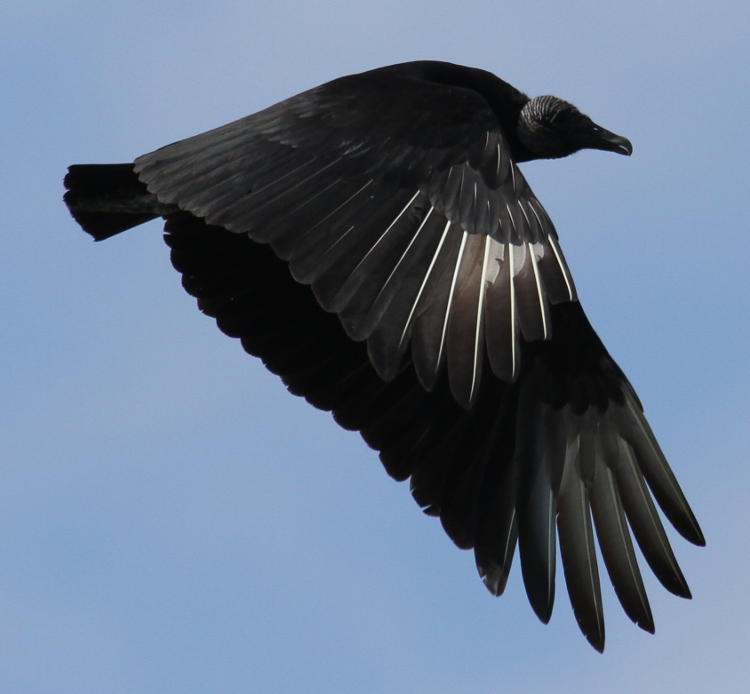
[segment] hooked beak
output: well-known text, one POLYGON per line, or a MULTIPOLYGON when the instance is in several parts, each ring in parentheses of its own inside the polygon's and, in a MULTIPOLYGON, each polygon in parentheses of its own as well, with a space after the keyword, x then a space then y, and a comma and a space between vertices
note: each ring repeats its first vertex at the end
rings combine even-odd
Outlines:
POLYGON ((631 142, 626 138, 609 131, 599 126, 594 126, 593 141, 589 147, 606 151, 610 151, 628 156, 632 154, 633 148, 631 142))

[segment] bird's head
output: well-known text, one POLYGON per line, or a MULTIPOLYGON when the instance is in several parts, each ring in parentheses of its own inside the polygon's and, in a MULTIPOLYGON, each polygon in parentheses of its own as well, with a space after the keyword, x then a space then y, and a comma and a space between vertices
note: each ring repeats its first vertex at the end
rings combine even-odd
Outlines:
POLYGON ((627 155, 632 154, 632 145, 628 139, 602 128, 571 104, 554 96, 540 96, 529 100, 520 113, 517 129, 519 139, 532 156, 529 158, 554 158, 566 156, 581 149, 588 148, 605 150, 627 155))

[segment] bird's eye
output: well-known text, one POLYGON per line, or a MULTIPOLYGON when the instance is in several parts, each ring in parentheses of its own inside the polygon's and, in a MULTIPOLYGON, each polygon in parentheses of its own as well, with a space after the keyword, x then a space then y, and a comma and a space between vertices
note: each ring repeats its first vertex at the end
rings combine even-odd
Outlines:
POLYGON ((569 122, 571 118, 571 112, 567 110, 559 112, 553 116, 552 121, 555 125, 565 124, 569 122))

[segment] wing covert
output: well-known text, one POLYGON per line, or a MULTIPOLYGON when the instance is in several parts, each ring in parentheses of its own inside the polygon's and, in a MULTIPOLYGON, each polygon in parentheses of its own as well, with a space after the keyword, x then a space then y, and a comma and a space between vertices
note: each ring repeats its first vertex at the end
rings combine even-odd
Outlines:
POLYGON ((473 406, 486 354, 495 377, 511 382, 519 375, 523 343, 550 339, 549 305, 577 299, 573 282, 557 242, 555 228, 512 159, 511 148, 497 118, 481 94, 470 89, 388 75, 364 73, 328 83, 222 127, 169 145, 135 160, 135 172, 162 203, 173 204, 213 224, 271 246, 299 282, 310 285, 323 309, 337 314, 350 338, 367 341, 370 360, 383 380, 393 380, 410 357, 423 386, 431 391, 446 366, 453 396, 465 409, 473 406))

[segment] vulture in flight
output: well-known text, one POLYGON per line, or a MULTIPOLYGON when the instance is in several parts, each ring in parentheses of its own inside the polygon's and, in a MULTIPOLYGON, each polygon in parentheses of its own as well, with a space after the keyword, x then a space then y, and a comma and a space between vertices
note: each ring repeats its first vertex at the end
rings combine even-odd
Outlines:
POLYGON ((410 480, 412 495, 426 513, 439 517, 447 534, 460 548, 473 549, 479 574, 493 595, 503 593, 517 545, 524 584, 532 608, 544 623, 550 619, 554 600, 557 542, 571 604, 583 634, 596 649, 603 650, 605 633, 595 539, 618 598, 630 619, 650 633, 655 628, 631 537, 659 581, 676 596, 691 597, 655 506, 688 541, 702 546, 703 534, 648 424, 637 395, 592 328, 582 308, 554 226, 517 166, 528 160, 563 157, 586 147, 630 155, 630 141, 599 126, 568 102, 552 96, 530 97, 488 72, 442 62, 422 61, 395 65, 333 80, 241 119, 138 157, 132 164, 72 165, 65 179, 67 207, 84 230, 99 241, 156 217, 163 217, 172 261, 201 310, 281 378, 291 392, 332 413, 342 428, 359 431, 395 480, 410 480))

